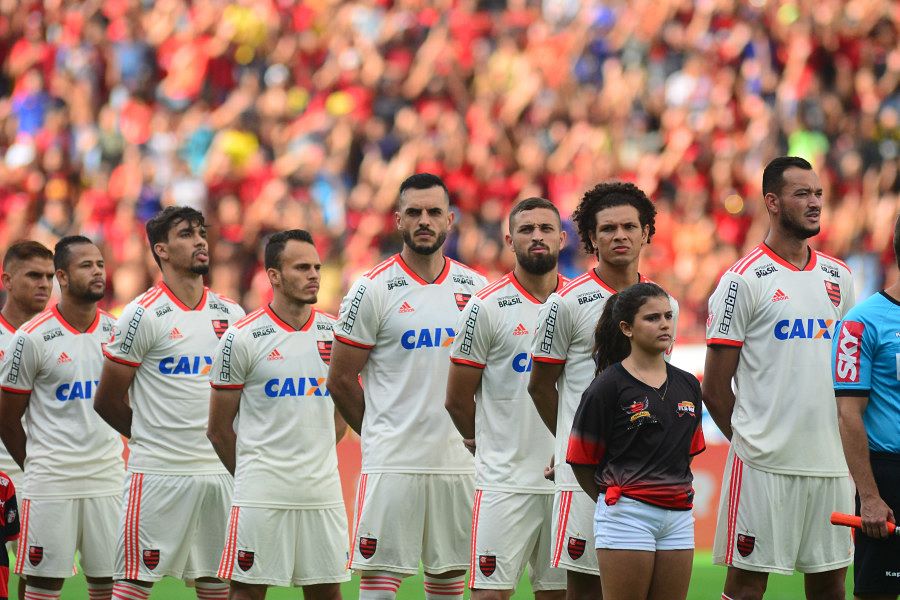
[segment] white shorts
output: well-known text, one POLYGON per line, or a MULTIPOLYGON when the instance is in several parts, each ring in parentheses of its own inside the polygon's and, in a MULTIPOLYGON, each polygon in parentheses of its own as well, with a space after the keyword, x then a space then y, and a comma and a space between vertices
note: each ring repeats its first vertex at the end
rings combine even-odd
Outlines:
POLYGON ((691 510, 673 510, 655 506, 623 496, 612 507, 606 504, 604 494, 600 494, 595 513, 595 548, 600 549, 633 550, 645 551, 686 550, 694 548, 694 518, 691 510))
POLYGON ((351 568, 358 570, 378 570, 411 575, 418 573, 420 559, 426 572, 436 574, 454 570, 464 570, 469 566, 471 524, 474 488, 474 475, 374 473, 360 475, 356 504, 356 513, 351 552, 351 568))
POLYGON ((83 572, 89 577, 111 577, 113 573, 116 533, 121 497, 117 494, 112 496, 69 499, 26 499, 20 502, 20 536, 15 565, 15 573, 50 578, 67 578, 75 573, 75 552, 79 552, 83 572))
POLYGON ((114 579, 130 579, 148 582, 160 581, 166 575, 185 580, 207 577, 216 577, 223 548, 233 485, 231 476, 227 474, 193 475, 172 475, 129 473, 121 509, 114 579))
POLYGON ((233 506, 218 575, 222 579, 257 585, 298 586, 344 582, 350 580, 350 573, 347 567, 348 557, 348 537, 346 512, 342 504, 338 507, 319 509, 286 509, 233 506))
POLYGON ((713 563, 737 567, 749 571, 791 574, 796 570, 805 573, 816 573, 847 567, 853 560, 853 549, 849 528, 830 525, 830 515, 834 510, 852 514, 855 505, 848 477, 819 477, 776 474, 758 470, 747 465, 730 450, 726 463, 721 491, 713 553, 713 563))
POLYGON ((552 526, 551 566, 596 576, 600 575, 596 552, 592 551, 590 540, 594 540, 594 516, 596 504, 584 491, 556 490, 554 498, 552 526))
POLYGON ((533 591, 560 590, 566 589, 566 571, 550 567, 551 518, 553 502, 553 496, 549 494, 530 494, 485 490, 476 490, 474 500, 472 527, 472 553, 469 583, 471 589, 514 590, 524 571, 527 562, 528 567, 533 591))

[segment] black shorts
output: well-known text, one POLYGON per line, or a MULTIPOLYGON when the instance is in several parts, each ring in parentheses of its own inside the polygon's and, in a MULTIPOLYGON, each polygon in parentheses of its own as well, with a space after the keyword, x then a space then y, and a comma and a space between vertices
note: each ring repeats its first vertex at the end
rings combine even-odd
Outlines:
MULTIPOLYGON (((895 535, 884 539, 876 539, 868 537, 860 530, 855 530, 854 583, 854 595, 877 594, 900 594, 900 537, 895 535)), ((872 470, 882 498, 895 514, 895 518, 900 519, 900 454, 871 453, 872 470)), ((860 500, 857 493, 856 500, 856 514, 860 515, 860 500)))

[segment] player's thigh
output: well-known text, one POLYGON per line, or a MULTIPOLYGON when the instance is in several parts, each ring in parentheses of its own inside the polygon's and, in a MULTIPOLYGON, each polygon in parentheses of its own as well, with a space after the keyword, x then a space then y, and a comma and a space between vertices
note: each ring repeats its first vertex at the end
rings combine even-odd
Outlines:
POLYGON ((655 555, 654 551, 626 550, 619 550, 607 548, 598 548, 596 552, 601 572, 601 581, 603 597, 616 600, 646 600, 652 582, 655 555))
POLYGON ((472 555, 470 569, 469 588, 476 589, 513 590, 523 573, 528 559, 539 538, 542 521, 539 512, 535 511, 532 500, 535 495, 486 490, 477 490, 474 499, 472 526, 472 555))
POLYGON ((350 581, 351 574, 347 567, 348 561, 348 534, 345 508, 341 505, 329 508, 296 510, 297 530, 293 567, 292 584, 303 588, 312 587, 320 591, 320 595, 329 593, 323 586, 350 581))
POLYGON ((687 597, 690 581, 693 562, 693 548, 683 550, 658 550, 655 555, 652 578, 647 600, 683 600, 687 597))
MULTIPOLYGON (((895 599, 900 593, 900 538, 893 536, 883 539, 875 539, 865 535, 860 529, 855 532, 854 575, 854 593, 858 596, 872 596, 881 595, 895 599)), ((871 453, 872 470, 881 497, 893 511, 896 518, 900 518, 900 456, 871 453)), ((856 503, 856 514, 859 514, 859 500, 857 496, 856 503)))
MULTIPOLYGON (((555 497, 551 494, 533 496, 530 505, 534 520, 541 523, 536 542, 532 545, 528 565, 532 588, 535 592, 544 591, 565 590, 567 586, 567 573, 564 569, 551 567, 552 529, 552 511, 555 497)), ((589 547, 586 551, 595 554, 589 547)))
MULTIPOLYGON (((669 511, 623 496, 615 504, 607 505, 601 493, 595 511, 595 533, 594 546, 599 549, 641 551, 654 552, 658 549, 658 540, 666 525, 666 521, 669 511)), ((601 565, 601 577, 606 576, 601 565)))
POLYGON ((361 474, 357 492, 356 511, 351 550, 351 568, 358 570, 380 570, 412 575, 418 573, 421 555, 427 497, 425 475, 390 473, 361 474))
POLYGON ((292 577, 296 542, 299 533, 296 519, 289 510, 255 507, 245 507, 233 506, 230 511, 230 517, 221 557, 218 576, 222 579, 253 585, 290 586, 292 577))
POLYGON ((727 460, 719 507, 713 557, 715 564, 723 564, 752 572, 792 574, 795 569, 802 541, 807 508, 807 488, 799 477, 760 471, 744 463, 732 450, 727 460))
POLYGON ((200 488, 201 497, 198 510, 194 514, 190 525, 193 531, 193 539, 184 571, 184 578, 216 577, 220 562, 229 516, 233 491, 233 481, 230 475, 224 474, 194 475, 195 484, 200 488))
POLYGON ((121 495, 115 495, 83 499, 80 503, 81 538, 79 544, 79 558, 82 569, 86 576, 101 578, 112 577, 114 570, 117 529, 119 518, 119 510, 121 503, 121 495))
POLYGON ((426 488, 422 561, 425 572, 436 574, 454 570, 464 570, 469 566, 471 532, 474 491, 474 475, 464 474, 460 475, 423 475, 426 488))
POLYGON ((594 516, 596 504, 587 494, 580 490, 557 490, 554 499, 553 513, 551 517, 552 527, 551 558, 552 566, 593 576, 599 576, 599 569, 594 548, 594 516))
MULTIPOLYGON (((142 473, 131 473, 127 476, 119 523, 114 577, 152 582, 160 580, 165 574, 181 578, 191 549, 195 542, 196 526, 206 492, 206 486, 194 476, 169 475, 142 473)), ((219 539, 219 552, 224 538, 224 523, 219 539)), ((225 519, 222 515, 216 514, 208 517, 225 519)))
POLYGON ((853 494, 849 478, 845 477, 803 477, 798 479, 808 488, 805 520, 796 565, 798 571, 806 573, 816 573, 835 570, 847 567, 852 563, 853 545, 849 528, 843 527, 836 527, 830 524, 830 514, 835 511, 849 513, 853 508, 853 494))
POLYGON ((73 575, 75 553, 80 532, 79 513, 79 499, 24 499, 20 508, 20 537, 17 557, 14 571, 18 574, 50 578, 65 578, 73 575))

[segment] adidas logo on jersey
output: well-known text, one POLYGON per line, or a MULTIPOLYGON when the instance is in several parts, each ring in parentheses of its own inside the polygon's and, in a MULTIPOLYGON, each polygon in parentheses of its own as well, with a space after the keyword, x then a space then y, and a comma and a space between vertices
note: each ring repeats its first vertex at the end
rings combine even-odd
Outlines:
POLYGON ((283 356, 280 353, 277 348, 275 348, 268 354, 267 359, 268 361, 279 360, 283 360, 283 356))
POLYGON ((408 302, 404 302, 400 308, 398 312, 402 314, 407 313, 411 313, 415 311, 415 310, 408 302))
POLYGON ((176 340, 174 339, 179 339, 183 338, 183 336, 176 326, 170 331, 169 335, 169 339, 176 340))
POLYGON ((517 336, 526 335, 530 332, 525 328, 523 324, 519 323, 515 329, 513 333, 513 335, 517 336))
POLYGON ((72 359, 66 354, 68 353, 62 352, 58 358, 57 364, 62 364, 67 363, 72 361, 72 359))
POLYGON ((776 302, 780 301, 789 300, 789 296, 784 292, 780 289, 777 289, 775 293, 772 298, 772 302, 776 302))

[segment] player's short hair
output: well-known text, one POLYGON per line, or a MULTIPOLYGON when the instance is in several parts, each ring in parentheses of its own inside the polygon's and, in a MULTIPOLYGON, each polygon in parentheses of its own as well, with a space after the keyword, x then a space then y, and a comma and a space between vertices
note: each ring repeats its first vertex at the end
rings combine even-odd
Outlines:
POLYGON ((812 165, 806 160, 800 157, 792 156, 782 156, 774 159, 768 163, 763 172, 762 181, 762 191, 764 196, 770 193, 778 195, 784 186, 784 180, 783 175, 786 170, 790 168, 799 168, 805 170, 813 170, 812 165))
POLYGON ((596 216, 599 211, 615 206, 628 205, 632 206, 638 211, 641 228, 649 226, 647 241, 648 245, 655 231, 655 223, 656 209, 653 203, 642 190, 632 183, 628 182, 605 182, 597 185, 586 192, 572 216, 584 248, 588 254, 594 254, 598 251, 589 237, 596 231, 597 221, 596 216))
POLYGON ((611 365, 621 361, 629 355, 631 351, 630 341, 622 332, 619 324, 624 321, 629 324, 633 324, 637 313, 647 300, 654 297, 663 297, 668 298, 668 294, 658 285, 650 282, 642 282, 629 287, 622 291, 610 296, 605 305, 594 332, 594 342, 593 357, 597 366, 596 373, 599 373, 611 365))
POLYGON ((7 250, 4 256, 2 264, 3 271, 8 271, 11 264, 33 258, 53 259, 53 252, 41 243, 33 240, 23 240, 13 243, 7 250))
POLYGON ((559 211, 553 203, 546 199, 538 197, 529 197, 516 204, 512 209, 509 215, 508 224, 510 232, 512 232, 513 226, 513 218, 520 213, 527 211, 541 208, 550 210, 556 214, 558 221, 560 217, 559 211))
POLYGON ((161 261, 154 249, 155 244, 167 241, 169 232, 179 223, 186 221, 192 225, 206 226, 205 219, 202 213, 192 208, 184 206, 169 206, 161 211, 147 222, 145 227, 150 246, 150 250, 157 265, 161 267, 161 261))
POLYGON ((900 215, 898 215, 894 230, 894 234, 893 247, 898 268, 900 268, 900 215))
POLYGON ((438 187, 442 188, 449 203, 450 199, 450 194, 448 189, 442 179, 435 174, 422 172, 414 174, 405 179, 400 185, 398 199, 402 199, 404 192, 409 189, 423 190, 438 187))
POLYGON ((71 247, 83 244, 93 244, 93 241, 86 237, 81 235, 66 236, 60 239, 55 246, 53 256, 54 270, 67 270, 71 260, 72 252, 71 247))
POLYGON ((278 232, 269 237, 264 250, 264 265, 265 269, 280 269, 282 255, 288 241, 292 240, 307 243, 314 245, 313 239, 311 235, 308 231, 299 229, 292 229, 278 232))

